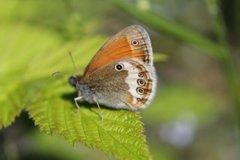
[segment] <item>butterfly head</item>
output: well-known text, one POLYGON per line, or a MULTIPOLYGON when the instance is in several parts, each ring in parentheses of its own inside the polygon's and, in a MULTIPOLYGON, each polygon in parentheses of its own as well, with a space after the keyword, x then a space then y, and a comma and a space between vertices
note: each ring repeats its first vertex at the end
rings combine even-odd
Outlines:
POLYGON ((81 78, 80 76, 70 76, 68 80, 70 85, 74 87, 77 87, 77 85, 79 82, 81 78))
MULTIPOLYGON (((83 80, 82 76, 70 76, 68 80, 70 85, 78 90, 78 96, 80 99, 80 96, 82 101, 83 99, 84 100, 90 103, 94 103, 95 102, 94 99, 94 93, 90 88, 88 84, 83 80)), ((77 100, 79 101, 80 101, 80 100, 77 100)))

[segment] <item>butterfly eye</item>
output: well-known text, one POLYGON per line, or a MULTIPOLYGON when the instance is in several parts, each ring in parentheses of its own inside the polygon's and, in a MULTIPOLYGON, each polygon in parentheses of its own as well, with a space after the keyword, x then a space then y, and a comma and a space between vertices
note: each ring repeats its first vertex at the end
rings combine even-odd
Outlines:
POLYGON ((144 89, 140 87, 139 86, 136 90, 138 94, 143 95, 144 93, 144 89))
POLYGON ((115 65, 115 70, 117 71, 121 71, 124 67, 124 65, 120 63, 119 63, 115 65))
POLYGON ((145 80, 141 79, 139 79, 138 78, 137 83, 139 86, 144 86, 146 84, 145 80))
POLYGON ((136 40, 132 40, 131 43, 134 47, 135 46, 139 45, 139 42, 136 40))
POLYGON ((70 85, 74 87, 76 87, 77 81, 78 83, 78 78, 74 76, 69 77, 69 81, 68 79, 70 85))

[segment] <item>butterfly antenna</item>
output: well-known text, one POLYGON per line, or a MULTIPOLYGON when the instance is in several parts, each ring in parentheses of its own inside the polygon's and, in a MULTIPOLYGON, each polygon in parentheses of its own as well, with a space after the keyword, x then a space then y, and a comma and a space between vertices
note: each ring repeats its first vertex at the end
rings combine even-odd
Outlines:
POLYGON ((62 72, 57 71, 51 74, 53 75, 50 76, 54 77, 62 74, 62 72))
POLYGON ((58 77, 66 75, 70 75, 69 74, 64 72, 57 71, 53 73, 52 72, 51 77, 58 77))
POLYGON ((75 62, 72 55, 71 51, 69 51, 69 55, 72 63, 73 65, 74 73, 76 73, 76 69, 77 70, 75 62))

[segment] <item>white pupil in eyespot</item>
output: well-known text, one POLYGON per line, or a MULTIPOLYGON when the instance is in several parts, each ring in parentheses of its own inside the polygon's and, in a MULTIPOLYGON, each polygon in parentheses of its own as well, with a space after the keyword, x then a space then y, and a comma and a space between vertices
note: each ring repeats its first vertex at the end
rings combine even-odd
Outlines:
POLYGON ((132 40, 132 44, 134 45, 138 45, 138 41, 136 40, 132 40))
POLYGON ((146 82, 144 82, 146 81, 142 79, 138 79, 137 82, 138 85, 140 86, 144 86, 146 82))
POLYGON ((115 68, 117 71, 121 71, 123 68, 123 64, 117 64, 116 63, 115 68))
POLYGON ((133 40, 132 43, 133 45, 137 45, 138 43, 138 41, 137 40, 133 40))
POLYGON ((143 93, 144 95, 144 89, 139 87, 136 89, 136 90, 138 94, 142 95, 143 93))

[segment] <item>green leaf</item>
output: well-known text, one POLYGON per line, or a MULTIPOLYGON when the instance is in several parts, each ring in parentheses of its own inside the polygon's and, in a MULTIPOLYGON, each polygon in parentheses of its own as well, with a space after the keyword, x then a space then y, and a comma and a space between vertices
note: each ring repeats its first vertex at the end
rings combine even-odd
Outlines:
POLYGON ((1 82, 0 91, 1 89, 0 98, 0 128, 5 127, 11 124, 14 120, 17 115, 19 115, 19 114, 24 106, 25 105, 20 105, 19 100, 20 95, 21 95, 21 92, 17 91, 18 90, 19 83, 15 82, 12 82, 12 85, 9 85, 5 86, 1 80, 0 84, 1 82), (16 90, 18 93, 19 95, 15 96, 16 95, 16 90))
POLYGON ((36 125, 39 125, 41 130, 49 134, 59 134, 73 144, 77 142, 81 142, 91 148, 97 148, 108 154, 113 155, 119 159, 149 159, 149 153, 145 138, 143 134, 143 127, 138 113, 124 110, 113 110, 105 108, 98 109, 96 105, 81 104, 79 111, 74 104, 73 99, 76 94, 72 94, 72 90, 66 82, 66 79, 59 79, 57 80, 53 80, 46 84, 47 87, 41 91, 41 96, 27 109, 34 120, 36 125), (100 117, 99 114, 103 114, 103 121, 100 117))
MULTIPOLYGON (((27 105, 28 101, 28 96, 26 88, 22 87, 26 81, 27 77, 26 70, 30 64, 33 57, 40 52, 44 52, 45 47, 50 47, 53 43, 52 39, 48 39, 46 34, 41 35, 42 31, 31 30, 29 28, 23 27, 20 25, 1 25, 0 36, 0 49, 1 47, 0 57, 1 61, 0 66, 0 91, 0 128, 5 127, 9 125, 14 121, 15 117, 19 115, 22 109, 27 105), (39 41, 35 45, 29 48, 29 44, 33 44, 33 40, 39 41), (29 30, 31 34, 29 36, 29 30)), ((58 43, 57 38, 53 42, 58 43)))

